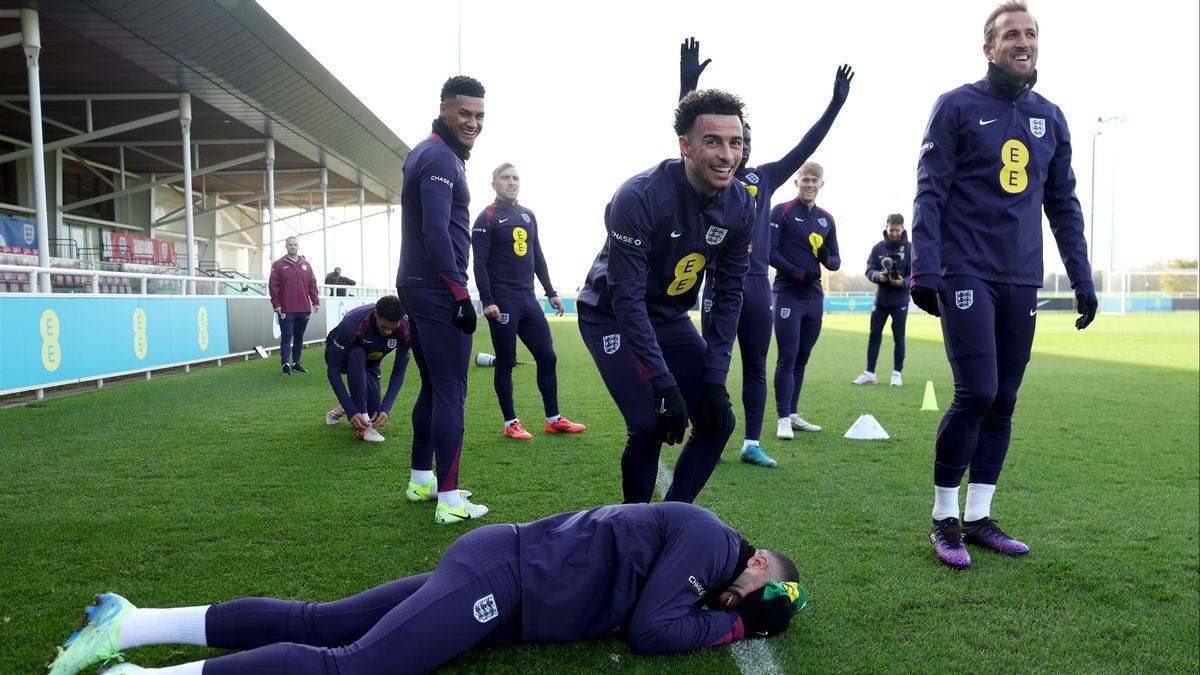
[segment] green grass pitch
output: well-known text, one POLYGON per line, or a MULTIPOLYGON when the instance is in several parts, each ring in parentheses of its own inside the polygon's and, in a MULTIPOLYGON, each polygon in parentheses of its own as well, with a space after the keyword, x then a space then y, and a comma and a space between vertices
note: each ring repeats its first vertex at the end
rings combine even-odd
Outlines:
MULTIPOLYGON (((764 448, 782 464, 773 471, 738 462, 739 429, 698 502, 744 532, 752 543, 794 555, 811 600, 788 633, 767 643, 780 672, 1197 672, 1200 667, 1200 454, 1200 339, 1197 315, 1102 316, 1085 332, 1074 331, 1071 314, 1040 315, 1035 351, 1018 403, 1011 449, 993 506, 993 516, 1034 550, 1020 559, 972 549, 974 567, 959 573, 936 563, 927 538, 932 496, 932 438, 941 413, 919 411, 925 382, 932 379, 943 411, 952 397, 952 381, 935 321, 921 314, 911 317, 905 387, 850 385, 865 365, 866 315, 829 315, 810 362, 800 408, 825 431, 776 442, 768 412, 764 448), (893 437, 887 441, 847 441, 841 435, 861 413, 872 413, 893 437)), ((36 673, 79 622, 92 594, 113 589, 143 607, 188 605, 255 595, 315 600, 335 599, 404 575, 428 571, 462 529, 435 525, 432 504, 411 505, 402 497, 408 471, 408 415, 417 387, 414 365, 381 445, 357 442, 347 426, 325 427, 322 414, 335 402, 320 371, 321 351, 304 355, 312 374, 281 377, 276 359, 242 362, 0 410, 0 673, 36 673)), ((623 425, 570 319, 552 320, 559 360, 560 401, 565 414, 590 426, 581 436, 544 435, 532 364, 515 370, 517 409, 536 438, 528 442, 504 440, 489 369, 471 367, 462 481, 493 513, 480 523, 528 521, 552 513, 620 501, 618 458, 624 443, 623 425)), ((634 657, 620 639, 474 650, 450 663, 447 672, 685 673, 739 672, 730 647, 658 658, 634 657)), ((219 650, 166 646, 135 649, 129 658, 142 666, 160 666, 219 655, 219 650)), ((878 370, 884 382, 891 366, 891 338, 886 334, 878 370)), ((740 375, 735 355, 731 390, 740 417, 740 375)), ((474 334, 477 351, 491 351, 486 329, 474 334)), ((670 467, 677 447, 663 450, 670 467)))

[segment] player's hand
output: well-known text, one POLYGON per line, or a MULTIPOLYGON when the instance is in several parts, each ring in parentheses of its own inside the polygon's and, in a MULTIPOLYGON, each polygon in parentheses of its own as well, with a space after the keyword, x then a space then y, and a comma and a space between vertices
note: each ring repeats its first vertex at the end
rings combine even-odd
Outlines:
POLYGON ((816 257, 818 261, 822 264, 827 264, 830 259, 831 255, 827 247, 823 245, 817 249, 816 253, 816 257))
POLYGON ((318 303, 314 303, 313 308, 313 313, 319 313, 321 307, 319 301, 318 303))
POLYGON ((688 422, 687 407, 680 390, 677 386, 671 386, 665 389, 654 392, 653 399, 657 430, 657 435, 660 441, 672 445, 683 441, 688 422))
POLYGON ((498 321, 500 316, 500 310, 498 306, 499 305, 491 304, 483 307, 483 314, 487 317, 498 321))
POLYGON ((557 296, 550 296, 548 299, 549 304, 556 310, 558 316, 563 316, 565 313, 565 305, 561 299, 557 296))
POLYGON ((847 99, 850 88, 850 84, 854 76, 852 69, 847 63, 838 68, 835 79, 834 92, 833 96, 836 101, 843 102, 847 99))
POLYGON ((456 301, 452 306, 451 324, 466 334, 472 334, 476 329, 476 314, 470 297, 456 301))
POLYGON ((370 418, 370 424, 376 429, 381 429, 386 425, 389 419, 389 412, 378 411, 370 418))
POLYGON ((350 417, 349 422, 356 431, 363 431, 371 426, 371 422, 363 412, 350 417))
POLYGON ((1077 311, 1080 316, 1075 323, 1076 330, 1082 330, 1086 328, 1094 321, 1098 307, 1098 300, 1092 283, 1088 282, 1081 282, 1075 287, 1075 292, 1077 311))
POLYGON ((706 423, 709 431, 716 435, 726 435, 731 434, 736 424, 736 420, 731 402, 726 387, 720 384, 706 383, 704 387, 704 407, 706 423))
POLYGON ((742 599, 733 609, 742 619, 745 639, 768 637, 786 631, 795 612, 789 598, 785 596, 778 596, 768 601, 763 599, 763 589, 760 588, 742 599))
POLYGON ((895 277, 889 277, 889 283, 897 287, 904 287, 904 282, 903 277, 897 276, 895 277))
POLYGON ((278 307, 274 307, 273 310, 276 315, 282 314, 281 313, 281 309, 278 307))
POLYGON ((698 80, 703 71, 712 60, 707 58, 702 65, 699 61, 699 42, 693 38, 689 37, 682 42, 680 50, 680 99, 688 92, 696 90, 698 86, 698 80))
POLYGON ((941 284, 941 278, 935 275, 928 275, 920 277, 913 277, 911 291, 911 297, 914 304, 924 311, 936 317, 941 317, 941 311, 938 302, 938 296, 941 284))

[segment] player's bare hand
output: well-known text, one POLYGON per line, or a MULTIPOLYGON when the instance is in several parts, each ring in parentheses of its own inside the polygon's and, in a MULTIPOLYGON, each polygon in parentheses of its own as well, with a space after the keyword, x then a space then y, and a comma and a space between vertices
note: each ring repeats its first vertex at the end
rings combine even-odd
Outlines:
POLYGON ((500 316, 500 308, 496 304, 491 304, 484 307, 483 310, 484 315, 487 317, 498 321, 500 316))
POLYGON ((353 428, 358 431, 363 431, 370 427, 371 423, 365 414, 360 413, 349 418, 349 421, 353 428))
POLYGON ((377 411, 370 419, 371 426, 372 426, 376 429, 381 429, 386 425, 389 419, 389 413, 382 411, 377 411))
POLYGON ((847 64, 843 64, 838 70, 835 79, 834 94, 834 98, 839 101, 843 102, 847 99, 850 88, 850 84, 854 76, 853 69, 847 64))
POLYGON ((558 316, 563 316, 565 313, 565 305, 558 296, 552 296, 547 299, 549 303, 556 311, 558 316))

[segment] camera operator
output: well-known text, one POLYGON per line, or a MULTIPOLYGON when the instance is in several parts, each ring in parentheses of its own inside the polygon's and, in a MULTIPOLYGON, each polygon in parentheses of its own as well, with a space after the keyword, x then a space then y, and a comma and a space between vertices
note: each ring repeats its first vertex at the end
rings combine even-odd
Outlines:
POLYGON ((878 285, 871 315, 866 370, 852 381, 857 385, 877 383, 875 368, 882 341, 882 333, 886 319, 891 318, 894 343, 894 367, 890 382, 892 386, 902 386, 902 372, 905 353, 905 329, 909 300, 909 283, 911 275, 911 247, 904 226, 904 217, 899 214, 892 214, 887 217, 884 239, 874 246, 868 258, 866 274, 867 278, 878 285))

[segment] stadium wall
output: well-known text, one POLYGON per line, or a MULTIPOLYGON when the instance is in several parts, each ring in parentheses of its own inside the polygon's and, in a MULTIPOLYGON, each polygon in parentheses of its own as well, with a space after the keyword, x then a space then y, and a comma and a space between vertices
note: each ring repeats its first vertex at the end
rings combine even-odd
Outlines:
MULTIPOLYGON (((267 298, 174 296, 112 296, 44 294, 0 294, 0 395, 65 385, 218 359, 250 352, 258 346, 278 346, 279 326, 267 298)), ((310 342, 320 342, 350 308, 376 300, 369 297, 328 297, 317 319, 309 324, 310 342)))

